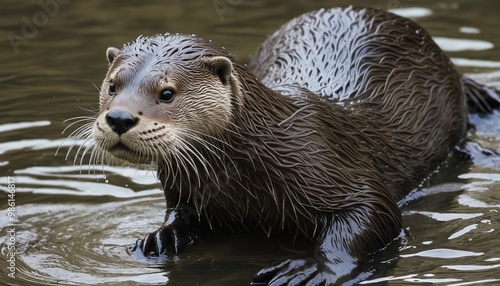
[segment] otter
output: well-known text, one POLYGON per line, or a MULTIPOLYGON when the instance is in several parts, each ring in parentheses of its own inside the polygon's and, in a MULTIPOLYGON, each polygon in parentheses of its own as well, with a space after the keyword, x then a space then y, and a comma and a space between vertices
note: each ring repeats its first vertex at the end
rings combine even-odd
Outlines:
POLYGON ((151 164, 155 166, 164 191, 167 208, 164 225, 137 241, 132 250, 148 256, 176 254, 189 245, 199 241, 201 228, 215 231, 226 228, 254 231, 261 230, 269 236, 277 232, 298 232, 315 241, 310 255, 287 260, 261 270, 252 280, 253 284, 284 285, 326 285, 357 282, 368 275, 355 276, 356 270, 369 264, 373 255, 381 252, 404 234, 398 203, 413 190, 426 183, 426 179, 466 143, 467 119, 469 113, 488 114, 499 106, 499 92, 460 75, 450 60, 422 27, 410 20, 378 9, 348 7, 323 9, 302 15, 283 25, 260 46, 248 66, 232 54, 208 40, 193 35, 163 34, 139 38, 120 49, 110 47, 106 52, 109 68, 100 90, 100 110, 90 133, 95 145, 91 155, 95 158, 110 156, 135 164, 151 164))

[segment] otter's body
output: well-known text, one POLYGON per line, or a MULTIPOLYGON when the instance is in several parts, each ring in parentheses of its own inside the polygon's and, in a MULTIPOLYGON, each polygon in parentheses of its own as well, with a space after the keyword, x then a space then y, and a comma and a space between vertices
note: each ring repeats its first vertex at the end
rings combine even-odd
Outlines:
POLYGON ((411 21, 380 10, 347 8, 316 11, 299 17, 284 25, 260 47, 250 65, 251 71, 234 56, 209 41, 193 36, 167 34, 140 38, 121 49, 108 48, 109 70, 101 90, 100 112, 94 127, 94 137, 99 151, 135 163, 155 163, 164 188, 167 204, 167 214, 164 226, 137 243, 137 249, 148 255, 157 255, 167 250, 177 253, 185 245, 198 240, 198 224, 206 224, 215 230, 222 226, 238 229, 262 229, 268 234, 278 231, 299 231, 317 241, 310 257, 288 261, 261 271, 253 282, 277 285, 306 283, 331 284, 352 279, 353 270, 400 235, 402 226, 397 202, 417 186, 445 160, 465 136, 468 110, 462 79, 448 59, 422 28, 411 21))
POLYGON ((376 168, 385 176, 393 194, 400 199, 419 184, 441 163, 464 137, 467 117, 466 101, 460 76, 449 59, 420 26, 410 20, 377 10, 369 9, 339 9, 317 10, 297 18, 284 25, 264 42, 255 54, 249 67, 267 86, 277 89, 300 86, 349 110, 356 117, 367 117, 363 121, 375 123, 370 129, 370 133, 384 134, 384 141, 378 143, 383 145, 387 162, 376 163, 376 168))

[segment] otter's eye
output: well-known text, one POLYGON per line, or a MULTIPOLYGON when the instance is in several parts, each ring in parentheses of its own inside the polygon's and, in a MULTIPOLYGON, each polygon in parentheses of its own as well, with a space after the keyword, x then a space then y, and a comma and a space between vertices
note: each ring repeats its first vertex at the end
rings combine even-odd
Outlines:
POLYGON ((162 91, 161 91, 159 100, 165 103, 171 103, 173 100, 175 96, 175 92, 171 89, 169 88, 167 88, 162 91))
POLYGON ((112 96, 116 94, 116 88, 115 84, 113 80, 111 80, 109 84, 109 95, 112 96))

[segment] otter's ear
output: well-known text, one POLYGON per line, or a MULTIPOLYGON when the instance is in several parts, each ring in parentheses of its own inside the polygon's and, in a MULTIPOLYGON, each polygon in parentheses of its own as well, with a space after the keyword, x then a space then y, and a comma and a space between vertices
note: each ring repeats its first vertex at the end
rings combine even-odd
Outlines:
POLYGON ((203 63, 215 74, 220 78, 221 82, 225 85, 228 83, 231 75, 232 69, 232 63, 227 57, 221 56, 213 56, 215 57, 211 57, 205 58, 203 59, 203 63))
POLYGON ((119 54, 120 50, 114 47, 109 47, 106 51, 106 56, 109 64, 111 65, 117 55, 119 54))

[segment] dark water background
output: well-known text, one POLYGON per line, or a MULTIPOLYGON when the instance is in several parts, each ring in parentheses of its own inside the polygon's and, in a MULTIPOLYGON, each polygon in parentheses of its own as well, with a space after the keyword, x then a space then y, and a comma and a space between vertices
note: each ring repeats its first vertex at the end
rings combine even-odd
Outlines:
MULTIPOLYGON (((493 0, 417 1, 398 0, 368 1, 266 1, 244 0, 151 1, 41 0, 2 0, 0 7, 0 192, 0 285, 247 285, 254 272, 282 257, 295 255, 288 247, 256 235, 207 238, 178 257, 168 258, 159 269, 153 261, 145 261, 129 255, 127 249, 136 239, 157 228, 163 220, 164 202, 153 172, 108 166, 93 168, 65 158, 69 143, 63 139, 70 133, 60 134, 68 124, 63 122, 66 118, 92 114, 97 108, 97 89, 107 68, 104 52, 108 46, 119 46, 139 36, 167 32, 193 33, 214 40, 246 61, 265 37, 287 20, 302 13, 322 7, 354 5, 368 5, 396 11, 414 19, 428 30, 453 59, 461 72, 470 73, 481 81, 499 86, 500 56, 500 2, 493 0), (10 234, 15 236, 15 278, 8 277, 8 243, 10 234), (8 211, 8 178, 15 181, 15 212, 8 211), (45 10, 38 2, 58 4, 45 10), (10 227, 9 214, 15 214, 16 225, 10 227), (58 156, 53 155, 61 144, 58 156)), ((404 225, 409 230, 408 242, 401 251, 397 265, 366 285, 388 280, 388 285, 416 285, 430 283, 449 285, 500 285, 500 167, 479 158, 474 164, 458 163, 445 175, 437 175, 433 188, 424 191, 430 193, 404 208, 404 225)), ((470 136, 488 147, 500 150, 500 115, 496 114, 490 120, 482 121, 479 130, 470 136)))

